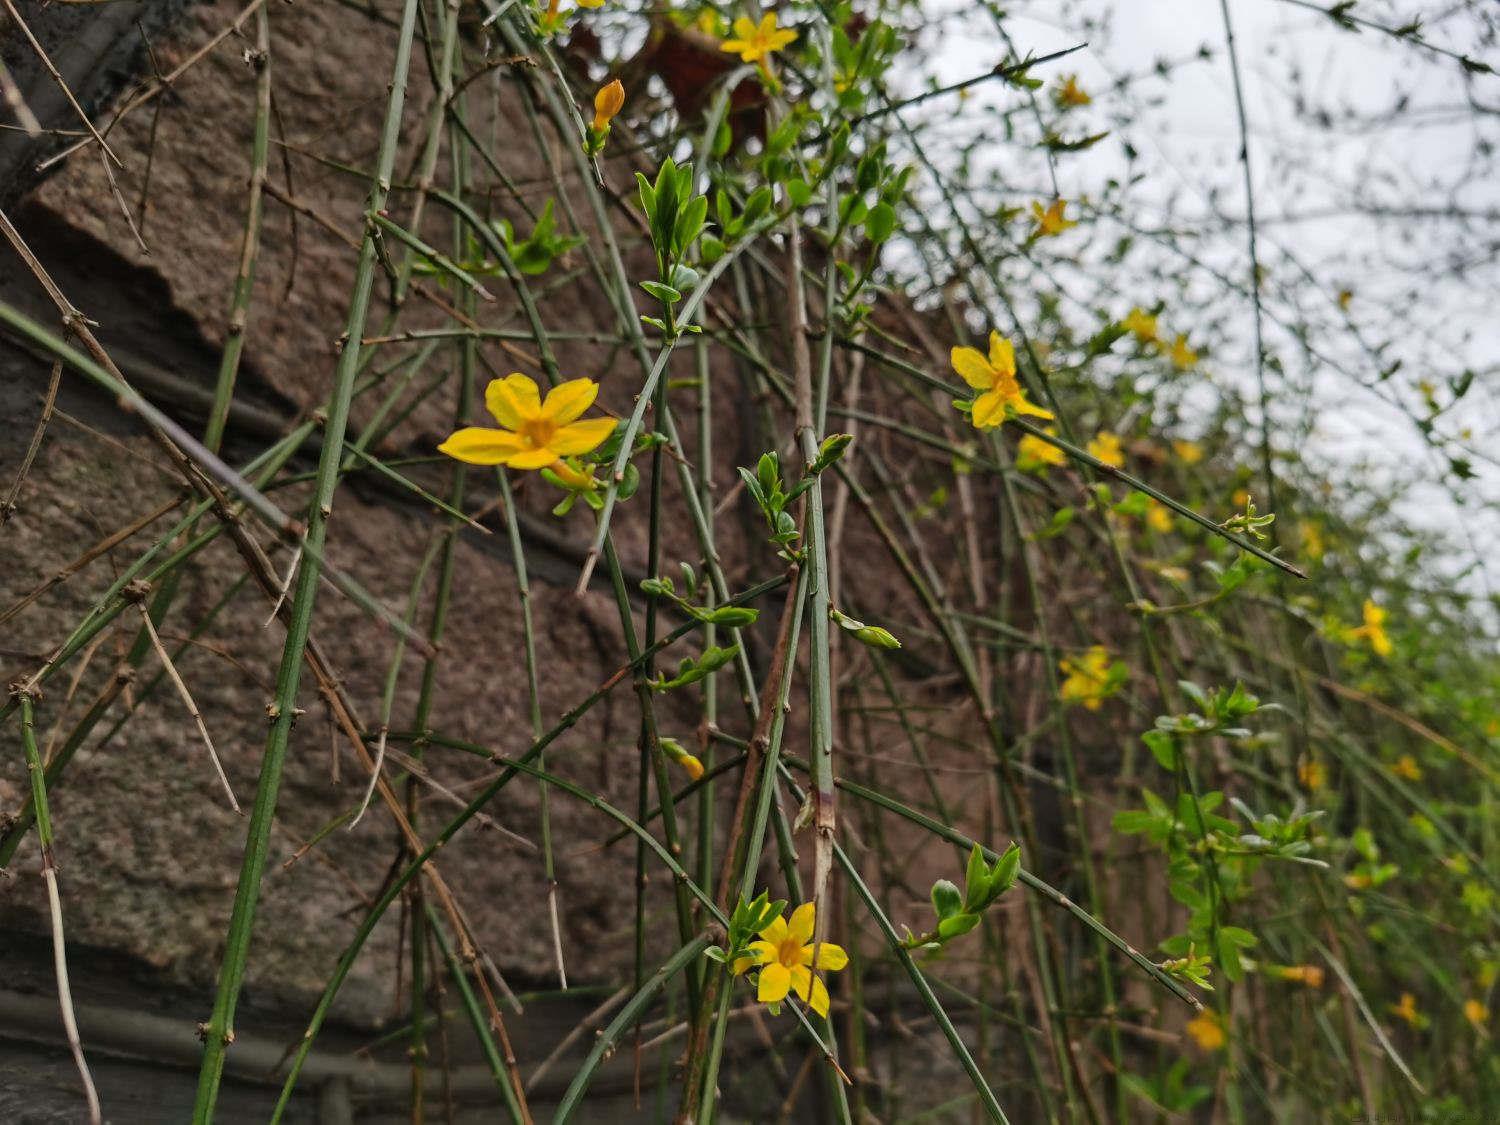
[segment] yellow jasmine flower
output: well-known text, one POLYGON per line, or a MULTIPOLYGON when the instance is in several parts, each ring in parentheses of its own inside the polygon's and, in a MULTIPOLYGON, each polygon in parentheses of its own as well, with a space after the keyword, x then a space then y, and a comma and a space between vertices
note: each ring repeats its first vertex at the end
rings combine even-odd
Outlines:
POLYGON ((696 16, 695 25, 700 32, 718 38, 721 32, 722 22, 717 12, 710 8, 705 8, 696 16))
MULTIPOLYGON (((1048 466, 1052 466, 1065 464, 1067 459, 1066 454, 1058 447, 1034 435, 1026 434, 1021 437, 1017 449, 1017 468, 1029 472, 1045 472, 1048 466)), ((1047 427, 1044 432, 1055 435, 1056 431, 1054 427, 1047 427)))
POLYGON ((1285 980, 1301 983, 1312 989, 1319 989, 1323 986, 1325 978, 1325 971, 1321 966, 1313 965, 1298 965, 1296 966, 1286 966, 1280 969, 1278 975, 1285 980))
POLYGON ((1171 511, 1167 506, 1152 498, 1149 503, 1145 515, 1148 526, 1158 533, 1167 533, 1172 531, 1175 526, 1171 511))
POLYGON ((737 18, 732 25, 735 37, 726 40, 720 44, 720 50, 739 54, 743 62, 750 63, 760 62, 773 53, 784 48, 797 38, 797 32, 789 29, 779 29, 776 13, 766 13, 758 25, 746 17, 737 18))
POLYGON ((1393 646, 1384 628, 1387 611, 1371 600, 1365 599, 1362 609, 1363 625, 1349 630, 1347 636, 1351 638, 1363 638, 1368 641, 1371 649, 1378 656, 1388 656, 1392 652, 1393 646))
POLYGON ((617 78, 599 89, 594 100, 595 113, 592 126, 595 131, 602 131, 608 128, 611 121, 622 110, 625 99, 625 90, 621 81, 617 78))
POLYGON ((1206 1051, 1222 1050, 1227 1041, 1227 1036, 1219 1017, 1211 1011, 1202 1011, 1186 1025, 1186 1029, 1200 1049, 1206 1051))
POLYGON ((1359 872, 1354 872, 1345 875, 1344 880, 1346 886, 1353 890, 1363 890, 1368 889, 1374 884, 1370 874, 1359 872))
POLYGON ((1337 302, 1341 310, 1347 311, 1354 296, 1353 291, 1347 288, 1339 290, 1337 297, 1337 302))
POLYGON ((1020 415, 1030 415, 1049 420, 1055 415, 1028 402, 1016 376, 1016 366, 1013 346, 1009 340, 992 331, 990 335, 988 357, 971 347, 955 347, 951 349, 950 358, 954 370, 971 387, 982 392, 972 403, 971 420, 978 429, 989 429, 997 427, 1004 422, 1009 409, 1020 415))
POLYGON ((1232 495, 1231 500, 1235 507, 1240 509, 1244 509, 1252 496, 1246 488, 1238 488, 1232 495))
POLYGON ((1299 783, 1310 792, 1315 792, 1324 788, 1327 783, 1327 769, 1318 759, 1308 758, 1299 764, 1297 772, 1299 783))
POLYGON ((1477 999, 1471 998, 1465 1001, 1463 1005, 1463 1013, 1467 1021, 1478 1030, 1482 1030, 1489 1017, 1489 1013, 1486 1005, 1477 999))
POLYGON ((1142 345, 1154 345, 1160 343, 1157 317, 1137 306, 1132 308, 1120 323, 1125 330, 1133 334, 1142 345))
POLYGON ((749 944, 750 956, 738 958, 733 967, 734 974, 739 975, 758 967, 757 999, 764 1003, 780 1003, 791 990, 819 1015, 826 1017, 829 1010, 829 994, 825 985, 810 971, 816 957, 816 968, 831 972, 843 969, 849 961, 846 951, 836 944, 824 942, 816 946, 810 944, 815 930, 815 905, 810 902, 797 907, 788 920, 779 916, 760 932, 760 939, 749 944))
POLYGON ((1411 754, 1404 754, 1391 767, 1391 772, 1397 776, 1409 781, 1417 781, 1422 778, 1423 772, 1420 766, 1411 754))
POLYGON ((1418 1029, 1427 1023, 1426 1018, 1418 1011, 1414 995, 1408 992, 1403 992, 1398 1004, 1390 1005, 1390 1012, 1411 1026, 1418 1029))
POLYGON ((1299 536, 1303 553, 1313 560, 1321 559, 1326 552, 1326 545, 1321 529, 1318 524, 1308 521, 1302 521, 1298 526, 1299 536))
POLYGON ((607 417, 578 420, 593 403, 598 393, 598 384, 586 377, 565 382, 551 389, 542 402, 537 384, 523 373, 513 373, 504 378, 491 381, 486 390, 486 407, 503 428, 467 427, 457 431, 438 447, 439 451, 466 463, 480 465, 505 465, 515 469, 537 469, 554 466, 564 457, 589 452, 605 441, 615 429, 615 419, 607 417))
POLYGON ((1079 662, 1066 658, 1060 661, 1059 666, 1066 678, 1060 688, 1060 698, 1067 703, 1082 703, 1087 710, 1099 710, 1109 691, 1110 655, 1106 647, 1097 645, 1091 647, 1079 662))
POLYGON ((1045 206, 1039 201, 1032 202, 1031 209, 1036 225, 1033 237, 1056 236, 1068 229, 1077 226, 1077 222, 1065 218, 1066 201, 1060 198, 1045 206))
POLYGON ((1104 464, 1117 468, 1124 467, 1124 457, 1120 438, 1112 432, 1102 430, 1086 444, 1086 451, 1104 464))
POLYGON ((1076 107, 1085 106, 1091 103, 1092 99, 1078 84, 1076 73, 1063 76, 1060 86, 1054 90, 1054 99, 1060 107, 1076 107))
POLYGON ((1188 344, 1188 336, 1179 332, 1168 351, 1168 356, 1175 368, 1179 370, 1188 370, 1195 366, 1198 360, 1197 352, 1188 344))
POLYGON ((675 738, 659 737, 658 742, 666 757, 685 771, 694 782, 701 779, 705 771, 700 759, 686 750, 675 738))
POLYGON ((1179 439, 1172 442, 1172 448, 1174 453, 1183 464, 1191 466, 1201 462, 1204 456, 1204 451, 1198 443, 1188 440, 1179 439))

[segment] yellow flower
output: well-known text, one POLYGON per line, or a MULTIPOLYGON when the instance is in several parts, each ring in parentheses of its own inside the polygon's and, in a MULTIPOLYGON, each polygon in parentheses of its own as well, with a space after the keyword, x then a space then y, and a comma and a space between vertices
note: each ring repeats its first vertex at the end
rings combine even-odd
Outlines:
MULTIPOLYGON (((1047 467, 1065 464, 1067 459, 1066 454, 1058 447, 1034 435, 1026 434, 1021 437, 1017 449, 1017 468, 1030 472, 1045 472, 1047 467)), ((1056 431, 1054 427, 1047 427, 1044 432, 1055 435, 1056 431)))
POLYGON ((1032 202, 1031 209, 1036 225, 1033 237, 1055 236, 1077 225, 1076 221, 1065 218, 1066 201, 1060 198, 1045 206, 1040 201, 1032 202))
POLYGON ((1471 998, 1465 1001, 1463 1005, 1463 1013, 1466 1020, 1477 1030, 1482 1030, 1489 1017, 1489 1013, 1486 1005, 1477 999, 1471 998))
POLYGON ((1098 710, 1109 693, 1110 654, 1105 647, 1096 645, 1090 648, 1079 662, 1067 658, 1060 661, 1059 666, 1066 678, 1060 689, 1060 698, 1067 703, 1081 703, 1089 710, 1098 710))
POLYGON ((1344 880, 1346 886, 1352 890, 1367 890, 1373 885, 1373 880, 1369 874, 1361 872, 1353 872, 1345 875, 1344 880))
POLYGON ((1354 296, 1353 291, 1347 288, 1339 290, 1337 297, 1337 301, 1339 308, 1343 311, 1347 311, 1354 296))
POLYGON ((996 428, 1005 421, 1009 409, 1020 415, 1029 415, 1050 420, 1054 415, 1028 402, 1016 376, 1016 366, 1013 346, 1009 340, 992 331, 990 335, 988 358, 972 347, 955 347, 951 349, 951 362, 954 369, 970 387, 983 392, 972 403, 971 420, 978 429, 996 428))
POLYGON ((1186 1029, 1201 1050, 1208 1051, 1220 1050, 1226 1045, 1227 1038, 1224 1028, 1218 1016, 1208 1010, 1201 1012, 1186 1025, 1186 1029))
POLYGON ((693 781, 701 780, 705 772, 701 760, 689 752, 675 739, 667 737, 659 737, 658 742, 665 756, 685 771, 693 781))
POLYGON ((1191 466, 1201 462, 1204 456, 1204 451, 1198 443, 1188 440, 1179 440, 1172 441, 1172 448, 1174 453, 1183 464, 1191 466))
POLYGON ((1175 526, 1171 511, 1168 507, 1153 498, 1149 502, 1145 515, 1148 526, 1158 533, 1167 533, 1172 531, 1175 526))
POLYGON ((750 956, 737 958, 732 969, 737 976, 759 966, 757 1000, 766 1003, 780 1003, 792 990, 818 1014, 826 1017, 829 1010, 829 996, 826 986, 810 971, 816 955, 816 968, 831 972, 843 969, 848 963, 848 955, 842 947, 832 943, 810 944, 815 928, 815 905, 810 902, 797 907, 788 920, 779 916, 760 932, 760 939, 749 944, 750 956))
POLYGON ((586 377, 562 383, 548 391, 545 402, 541 401, 537 384, 522 373, 513 373, 504 378, 491 381, 486 390, 486 407, 503 428, 467 427, 457 431, 438 447, 439 451, 466 463, 480 465, 505 465, 515 469, 538 469, 552 466, 566 456, 582 454, 591 451, 607 439, 615 429, 615 419, 607 417, 579 420, 580 415, 594 403, 599 385, 586 377))
POLYGON ((1308 521, 1303 521, 1297 526, 1303 552, 1310 558, 1316 560, 1321 559, 1326 552, 1326 545, 1321 529, 1318 524, 1308 521))
POLYGON ((745 16, 735 20, 733 26, 735 37, 726 40, 720 44, 720 50, 739 54, 743 62, 750 63, 758 62, 787 46, 797 38, 797 32, 787 29, 779 29, 776 13, 769 13, 763 16, 758 26, 745 16))
POLYGON ((1371 649, 1375 654, 1384 657, 1392 652, 1393 646, 1384 628, 1387 611, 1371 600, 1365 599, 1362 609, 1363 625, 1349 630, 1347 636, 1351 638, 1363 638, 1368 641, 1371 649))
POLYGON ((1189 370, 1197 364, 1198 356, 1195 350, 1189 346, 1188 337, 1184 334, 1179 333, 1172 344, 1168 351, 1168 356, 1175 368, 1179 370, 1189 370))
POLYGON ((1132 308, 1120 323, 1125 330, 1133 334, 1142 345, 1160 344, 1157 317, 1137 306, 1132 308))
POLYGON ((1424 1016, 1418 1011, 1414 995, 1408 992, 1403 992, 1399 1003, 1390 1006, 1390 1012, 1414 1028, 1419 1028, 1427 1022, 1424 1016))
POLYGON ((1246 488, 1239 488, 1232 494, 1231 499, 1235 507, 1239 509, 1244 509, 1250 500, 1252 496, 1246 488))
POLYGON ((1078 84, 1076 74, 1070 74, 1063 77, 1060 86, 1054 90, 1054 99, 1059 106, 1066 107, 1077 107, 1091 104, 1092 98, 1078 84))
POLYGON ((1319 989, 1323 986, 1325 978, 1325 970, 1320 966, 1312 965, 1283 966, 1278 975, 1284 980, 1301 983, 1312 989, 1319 989))
POLYGON ((625 90, 621 81, 617 78, 599 89, 594 100, 595 113, 592 126, 595 131, 607 130, 612 119, 622 110, 625 99, 625 90))
POLYGON ((1327 782, 1327 769, 1318 759, 1308 758, 1299 764, 1297 772, 1298 779, 1301 785, 1310 792, 1315 792, 1324 788, 1327 782))
POLYGON ((593 9, 597 9, 604 6, 605 0, 577 0, 578 6, 582 8, 593 9))
POLYGON ((1397 776, 1410 781, 1417 781, 1422 778, 1423 772, 1420 766, 1412 755, 1404 754, 1391 766, 1391 772, 1397 776))
POLYGON ((1120 438, 1112 432, 1102 430, 1086 444, 1086 451, 1104 464, 1117 468, 1124 467, 1124 457, 1120 438))

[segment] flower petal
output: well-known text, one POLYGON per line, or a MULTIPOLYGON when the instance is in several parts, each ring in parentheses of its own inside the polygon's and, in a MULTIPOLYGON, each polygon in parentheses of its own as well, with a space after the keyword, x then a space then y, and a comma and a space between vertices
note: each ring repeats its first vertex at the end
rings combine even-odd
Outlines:
POLYGON ((799 966, 790 971, 792 986, 799 997, 820 1016, 827 1017, 830 1005, 830 998, 826 986, 821 979, 815 976, 806 968, 799 966))
POLYGON ((788 937, 788 928, 785 919, 778 915, 759 933, 762 939, 774 946, 779 946, 788 937))
POLYGON ((589 452, 607 440, 614 431, 617 425, 615 418, 606 417, 583 420, 567 425, 558 430, 548 442, 548 447, 560 455, 575 455, 589 452))
POLYGON ((1047 420, 1052 420, 1056 417, 1053 413, 1031 403, 1023 397, 1012 403, 1017 414, 1029 415, 1047 420))
POLYGON ((747 17, 742 16, 735 19, 732 26, 736 37, 740 39, 749 39, 753 37, 757 29, 756 24, 747 17))
POLYGON ((561 383, 551 389, 540 409, 540 414, 550 419, 560 426, 566 425, 581 416, 594 401, 600 388, 592 379, 580 378, 561 383))
POLYGON ((547 447, 535 449, 525 449, 516 453, 503 462, 509 467, 520 470, 534 470, 550 466, 559 459, 555 450, 547 447))
POLYGON ((448 439, 438 446, 439 451, 462 462, 478 465, 496 465, 503 464, 523 448, 520 437, 507 431, 480 427, 467 427, 454 432, 448 439))
POLYGON ((757 990, 757 999, 762 1002, 769 1003, 779 1002, 785 998, 790 988, 792 975, 789 969, 778 962, 767 966, 761 970, 757 990))
POLYGON ((502 379, 492 380, 486 388, 486 407, 501 425, 517 431, 527 419, 534 418, 540 411, 539 389, 533 380, 521 373, 513 373, 502 379))
POLYGON ((736 959, 733 966, 733 970, 736 975, 740 975, 749 969, 761 965, 766 965, 777 960, 778 947, 767 941, 752 941, 747 948, 747 955, 736 959))
POLYGON ((789 919, 788 936, 795 939, 799 944, 805 944, 811 940, 815 929, 815 905, 811 901, 796 908, 789 919))
POLYGON ((837 944, 825 942, 816 946, 810 945, 804 946, 801 952, 801 963, 811 968, 816 950, 817 969, 833 972, 845 968, 849 960, 847 952, 837 944))
POLYGON ((990 429, 1001 425, 1005 419, 1006 398, 1000 390, 994 390, 979 396, 972 405, 971 418, 974 425, 980 429, 990 429))
POLYGON ((965 381, 968 385, 978 390, 990 390, 996 382, 995 373, 982 353, 972 347, 953 347, 950 353, 951 362, 954 369, 965 381))
POLYGON ((1015 374, 1016 368, 1013 344, 1009 339, 992 330, 989 339, 989 366, 994 370, 1012 378, 1015 374))

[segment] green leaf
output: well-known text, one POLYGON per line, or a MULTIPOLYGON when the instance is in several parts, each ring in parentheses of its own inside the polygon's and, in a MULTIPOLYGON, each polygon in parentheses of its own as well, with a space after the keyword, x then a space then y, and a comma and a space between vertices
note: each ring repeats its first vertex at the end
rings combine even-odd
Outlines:
POLYGON ((937 930, 940 939, 945 941, 969 932, 979 925, 981 919, 979 915, 967 912, 961 912, 945 918, 940 921, 937 930))
POLYGON ((1013 844, 999 857, 990 872, 987 894, 990 901, 996 899, 1013 885, 1018 877, 1020 870, 1021 852, 1018 844, 1013 844))
POLYGON ((931 898, 934 909, 939 919, 947 919, 960 913, 963 909, 963 898, 957 886, 949 880, 941 879, 934 883, 931 890, 931 898))
POLYGON ((873 207, 866 219, 864 230, 867 238, 876 245, 882 244, 889 239, 895 228, 897 218, 895 210, 889 203, 880 202, 873 207))
POLYGON ((1144 733, 1141 737, 1164 770, 1175 771, 1178 763, 1178 753, 1175 740, 1171 734, 1165 731, 1153 730, 1144 733))
POLYGON ((981 906, 988 886, 989 868, 980 845, 976 843, 972 848, 968 858, 966 867, 965 906, 970 909, 976 909, 981 906))

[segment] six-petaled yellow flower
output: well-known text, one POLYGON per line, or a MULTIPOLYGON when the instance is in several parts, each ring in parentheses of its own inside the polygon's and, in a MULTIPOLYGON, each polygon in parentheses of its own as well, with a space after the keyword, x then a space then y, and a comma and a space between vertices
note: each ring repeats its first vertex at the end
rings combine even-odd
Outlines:
POLYGON ((734 36, 720 44, 721 50, 738 54, 745 63, 761 62, 771 54, 784 48, 797 38, 797 31, 779 28, 776 13, 767 13, 757 25, 745 16, 735 19, 733 26, 734 36))
POLYGON ((1185 465, 1195 465, 1203 460, 1204 452, 1200 444, 1189 440, 1180 439, 1172 441, 1172 449, 1177 458, 1185 465))
POLYGON ((1079 86, 1076 74, 1071 74, 1063 77, 1060 85, 1054 90, 1054 97, 1057 104, 1064 107, 1077 107, 1089 105, 1092 100, 1089 94, 1079 86))
POLYGON ((1320 560, 1326 552, 1326 543, 1319 525, 1310 521, 1302 521, 1297 527, 1303 553, 1313 560, 1320 560))
POLYGON ((1411 781, 1417 781, 1422 778, 1423 772, 1419 764, 1411 754, 1404 754, 1391 767, 1391 772, 1401 778, 1411 781))
POLYGON ((1212 1011, 1202 1011, 1186 1025, 1186 1029, 1199 1048, 1205 1051, 1213 1051, 1222 1049, 1228 1040, 1221 1021, 1212 1011))
POLYGON ((1101 431, 1086 444, 1086 451, 1104 464, 1117 468, 1124 467, 1124 456, 1120 438, 1114 433, 1107 431, 1101 431))
MULTIPOLYGON (((1057 446, 1031 434, 1022 435, 1018 444, 1016 465, 1019 470, 1030 472, 1044 472, 1048 466, 1062 465, 1067 461, 1066 454, 1057 446)), ((1044 432, 1055 435, 1055 427, 1047 427, 1044 432)))
POLYGON ((599 89, 594 100, 595 113, 592 126, 596 132, 601 132, 608 128, 611 121, 622 110, 625 99, 625 89, 618 77, 599 89))
POLYGON ((1414 1028, 1420 1028, 1427 1023, 1426 1017, 1418 1010, 1414 995, 1409 992, 1403 992, 1398 1003, 1390 1006, 1390 1012, 1414 1028))
POLYGON ((1050 420, 1053 414, 1028 402, 1018 381, 1013 345, 1009 340, 992 331, 990 335, 988 357, 973 347, 954 347, 951 351, 952 366, 970 387, 982 392, 972 403, 971 420, 978 429, 996 428, 1005 421, 1009 409, 1020 415, 1029 415, 1050 420))
POLYGON ((1168 356, 1174 367, 1180 370, 1189 370, 1199 362, 1197 352, 1189 345, 1188 336, 1179 333, 1168 350, 1168 356))
POLYGON ((1174 522, 1171 511, 1167 506, 1152 498, 1147 506, 1145 516, 1148 526, 1153 530, 1159 533, 1168 533, 1174 529, 1174 522))
POLYGON ((1157 317, 1138 306, 1132 308, 1120 323, 1122 328, 1131 333, 1142 345, 1154 345, 1160 343, 1157 317))
POLYGON ((1367 598, 1362 607, 1363 624, 1348 631, 1349 638, 1362 638, 1366 640, 1375 654, 1384 657, 1392 652, 1393 647, 1384 627, 1387 611, 1367 598))
POLYGON ((1325 971, 1321 966, 1313 965, 1283 966, 1277 974, 1284 980, 1301 983, 1312 989, 1319 989, 1323 986, 1325 978, 1325 971))
POLYGON ((1057 199, 1045 207, 1040 201, 1032 202, 1031 209, 1036 225, 1033 235, 1037 237, 1056 236, 1073 227, 1078 225, 1076 221, 1067 219, 1065 215, 1066 201, 1062 199, 1057 199))
POLYGON ((1090 648, 1080 660, 1062 659, 1058 665, 1066 678, 1060 688, 1060 697, 1066 703, 1081 703, 1089 710, 1099 710, 1103 701, 1110 693, 1110 655, 1106 647, 1097 645, 1090 648))
POLYGON ((603 443, 615 429, 615 419, 606 417, 587 419, 579 417, 594 403, 599 385, 586 377, 565 382, 551 389, 543 402, 537 384, 522 373, 513 373, 504 378, 491 381, 486 390, 486 406, 503 428, 467 427, 457 431, 438 447, 439 451, 466 463, 480 465, 504 465, 516 469, 539 469, 553 466, 565 457, 587 453, 603 443))
POLYGON ((788 920, 779 916, 760 932, 760 939, 749 944, 750 955, 736 959, 733 970, 738 975, 758 967, 757 999, 765 1003, 779 1003, 792 991, 820 1015, 826 1017, 829 1010, 829 994, 826 985, 811 972, 816 957, 816 969, 832 972, 843 969, 848 963, 848 955, 842 947, 832 943, 811 944, 815 928, 815 905, 809 902, 797 907, 788 920))

